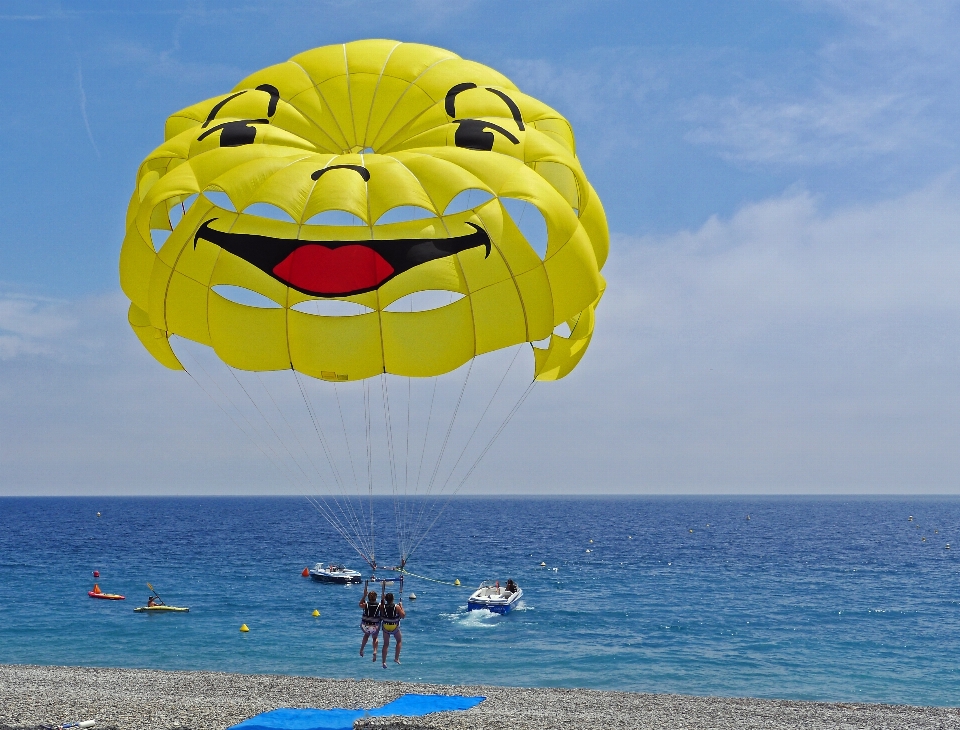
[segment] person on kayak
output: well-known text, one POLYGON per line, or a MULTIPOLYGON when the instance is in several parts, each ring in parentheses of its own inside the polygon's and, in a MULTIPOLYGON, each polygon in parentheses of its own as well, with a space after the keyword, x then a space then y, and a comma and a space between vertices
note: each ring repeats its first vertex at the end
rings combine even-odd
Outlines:
POLYGON ((152 595, 148 597, 147 607, 153 607, 157 605, 157 603, 154 596, 152 595))
POLYGON ((372 636, 373 642, 373 657, 372 661, 376 662, 378 651, 378 638, 381 624, 379 615, 380 613, 380 607, 377 602, 377 593, 371 590, 359 604, 363 610, 360 627, 363 632, 363 637, 360 649, 360 656, 363 657, 366 644, 372 636))
POLYGON ((401 650, 402 640, 400 629, 400 620, 406 617, 401 603, 394 605, 394 595, 388 592, 385 596, 385 603, 381 605, 380 610, 381 626, 384 633, 384 638, 382 656, 382 665, 385 670, 389 644, 391 635, 395 638, 396 642, 394 662, 400 664, 399 658, 401 650))

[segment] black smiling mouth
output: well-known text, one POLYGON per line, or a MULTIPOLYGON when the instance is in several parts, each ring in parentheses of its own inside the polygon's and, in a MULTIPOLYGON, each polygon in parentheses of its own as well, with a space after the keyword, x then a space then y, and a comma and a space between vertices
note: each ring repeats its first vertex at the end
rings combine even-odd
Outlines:
POLYGON ((424 263, 479 247, 485 247, 485 257, 490 255, 491 242, 485 230, 471 222, 466 222, 475 232, 463 236, 433 239, 401 239, 358 241, 302 241, 251 234, 233 233, 216 230, 209 225, 218 219, 214 218, 204 222, 195 234, 194 247, 200 239, 210 242, 250 263, 282 283, 304 294, 325 297, 341 297, 373 291, 401 273, 424 263))

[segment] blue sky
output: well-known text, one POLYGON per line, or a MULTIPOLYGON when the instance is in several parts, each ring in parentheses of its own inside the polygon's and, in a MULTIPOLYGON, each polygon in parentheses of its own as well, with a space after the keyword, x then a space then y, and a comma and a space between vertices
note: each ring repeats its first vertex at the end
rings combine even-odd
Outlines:
POLYGON ((179 108, 225 92, 246 74, 312 47, 369 36, 437 44, 495 68, 572 120, 584 168, 605 203, 614 243, 598 334, 583 366, 551 392, 541 388, 518 420, 517 435, 479 475, 476 490, 595 492, 959 492, 960 255, 959 116, 960 3, 827 0, 744 2, 274 2, 52 3, 6 1, 0 9, 2 175, 0 179, 0 411, 0 493, 104 492, 259 491, 269 479, 228 440, 196 447, 213 416, 192 391, 141 353, 126 327, 116 271, 125 210, 138 162, 161 140, 163 120, 179 108), (574 434, 581 452, 572 461, 567 446, 574 434))

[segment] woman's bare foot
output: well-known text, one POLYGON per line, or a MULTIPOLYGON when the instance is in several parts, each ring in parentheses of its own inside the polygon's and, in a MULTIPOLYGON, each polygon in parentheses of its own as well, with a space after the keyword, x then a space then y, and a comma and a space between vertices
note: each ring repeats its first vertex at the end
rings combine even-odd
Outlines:
POLYGON ((384 669, 388 668, 387 667, 385 660, 382 664, 382 668, 384 669))
POLYGON ((398 660, 400 659, 394 659, 395 664, 399 665, 402 663, 398 660))
POLYGON ((364 657, 364 650, 362 647, 360 650, 360 657, 364 657))

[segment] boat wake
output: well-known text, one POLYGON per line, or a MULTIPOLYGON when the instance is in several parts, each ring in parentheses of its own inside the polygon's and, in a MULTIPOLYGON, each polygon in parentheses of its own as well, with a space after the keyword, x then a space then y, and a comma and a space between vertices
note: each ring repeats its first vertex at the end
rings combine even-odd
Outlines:
POLYGON ((467 611, 467 607, 464 605, 455 613, 441 614, 440 617, 446 619, 452 623, 465 628, 472 629, 491 629, 497 627, 500 615, 485 609, 471 611, 467 611))

